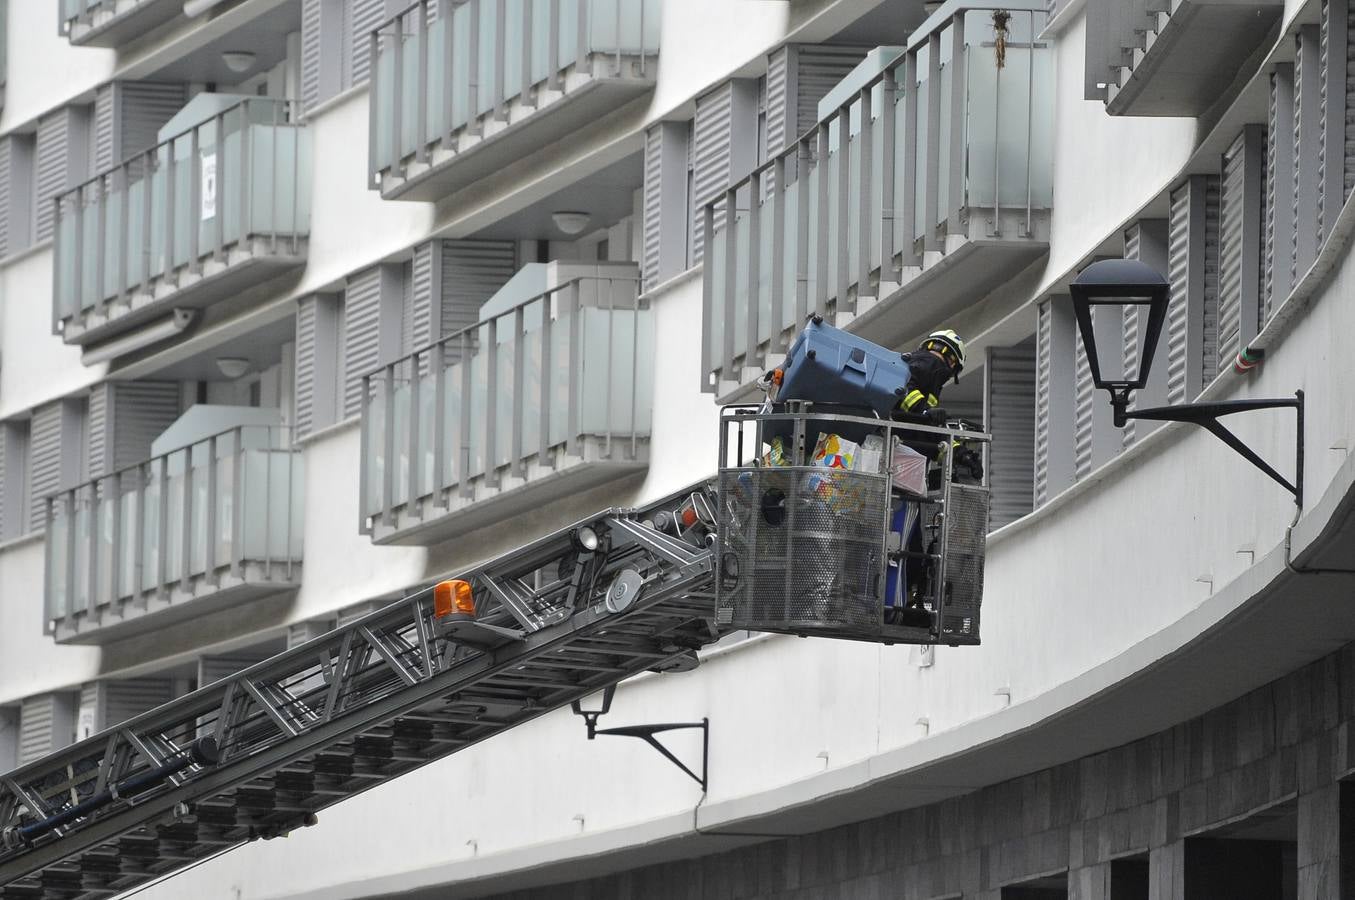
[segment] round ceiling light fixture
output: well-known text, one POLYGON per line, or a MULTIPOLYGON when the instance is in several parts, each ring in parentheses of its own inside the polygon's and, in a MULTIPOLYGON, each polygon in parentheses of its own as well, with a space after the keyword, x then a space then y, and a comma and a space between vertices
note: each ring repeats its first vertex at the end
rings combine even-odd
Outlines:
POLYGON ((256 55, 250 51, 224 51, 221 55, 222 61, 231 72, 242 74, 248 71, 254 66, 256 55))
POLYGON ((216 359, 216 363, 218 368, 225 377, 232 379, 239 378, 249 371, 250 365, 250 361, 244 358, 228 357, 221 357, 216 359))
POLYGON ((570 236, 578 235, 588 227, 591 217, 590 213, 579 211, 557 211, 552 214, 552 220, 556 227, 563 233, 570 236))

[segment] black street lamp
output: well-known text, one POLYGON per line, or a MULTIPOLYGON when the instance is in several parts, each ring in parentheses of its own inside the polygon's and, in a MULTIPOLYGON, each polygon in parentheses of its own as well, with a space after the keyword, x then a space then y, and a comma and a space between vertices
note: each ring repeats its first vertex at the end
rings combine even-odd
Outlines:
POLYGON ((1109 392, 1116 427, 1123 428, 1129 419, 1190 422, 1205 428, 1291 493, 1302 508, 1303 452, 1303 391, 1296 391, 1294 398, 1208 402, 1129 410, 1130 393, 1146 386, 1152 361, 1166 316, 1170 289, 1162 275, 1138 260, 1103 260, 1087 266, 1070 285, 1074 310, 1095 387, 1109 392), (1290 483, 1219 421, 1222 416, 1247 411, 1288 407, 1296 410, 1297 426, 1295 482, 1290 483), (1139 355, 1136 367, 1119 352, 1107 370, 1103 370, 1096 346, 1095 309, 1112 316, 1112 321, 1122 322, 1126 306, 1138 307, 1140 328, 1139 355))

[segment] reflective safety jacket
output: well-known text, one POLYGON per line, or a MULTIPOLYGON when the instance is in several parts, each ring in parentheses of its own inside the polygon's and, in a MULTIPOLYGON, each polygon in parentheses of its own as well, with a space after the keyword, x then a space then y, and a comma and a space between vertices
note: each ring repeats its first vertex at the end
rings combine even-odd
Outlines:
POLYGON ((905 412, 912 414, 920 414, 931 408, 939 405, 939 397, 944 385, 952 376, 951 368, 947 363, 928 351, 918 350, 903 355, 910 369, 910 375, 904 397, 898 406, 905 412))

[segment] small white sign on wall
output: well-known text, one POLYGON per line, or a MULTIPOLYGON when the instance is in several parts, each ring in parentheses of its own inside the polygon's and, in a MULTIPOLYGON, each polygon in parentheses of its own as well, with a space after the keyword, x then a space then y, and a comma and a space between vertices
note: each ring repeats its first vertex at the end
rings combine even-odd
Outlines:
POLYGON ((87 707, 82 707, 79 712, 77 728, 77 740, 82 740, 91 736, 94 732, 94 709, 87 707))
POLYGON ((201 219, 205 221, 213 218, 216 214, 217 176, 217 156, 213 153, 202 156, 201 164, 201 183, 200 187, 201 207, 201 219))

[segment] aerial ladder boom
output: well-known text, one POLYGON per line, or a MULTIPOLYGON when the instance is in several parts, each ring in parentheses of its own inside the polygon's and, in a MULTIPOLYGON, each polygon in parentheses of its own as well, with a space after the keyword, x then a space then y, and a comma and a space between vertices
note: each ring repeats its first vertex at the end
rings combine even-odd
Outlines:
MULTIPOLYGON (((983 519, 974 519, 974 494, 961 496, 951 485, 951 453, 940 453, 942 478, 933 496, 919 502, 934 537, 925 553, 889 544, 888 473, 837 474, 826 494, 822 470, 806 464, 806 429, 836 419, 881 429, 892 443, 898 425, 802 409, 774 416, 730 408, 722 418, 720 476, 636 509, 611 508, 425 590, 0 777, 0 897, 108 898, 255 839, 276 837, 315 822, 318 811, 646 670, 686 669, 696 664, 695 651, 734 629, 752 628, 892 643, 978 643, 974 553, 980 582, 987 489, 981 489, 983 519), (930 627, 910 628, 884 624, 886 567, 923 555, 933 564, 930 627), (817 587, 789 584, 786 561, 807 546, 841 557, 812 569, 817 587), (760 455, 772 427, 793 435, 791 456, 784 468, 769 470, 760 455), (443 602, 450 584, 460 588, 452 607, 443 602)), ((950 448, 953 432, 908 426, 910 437, 950 448)))

